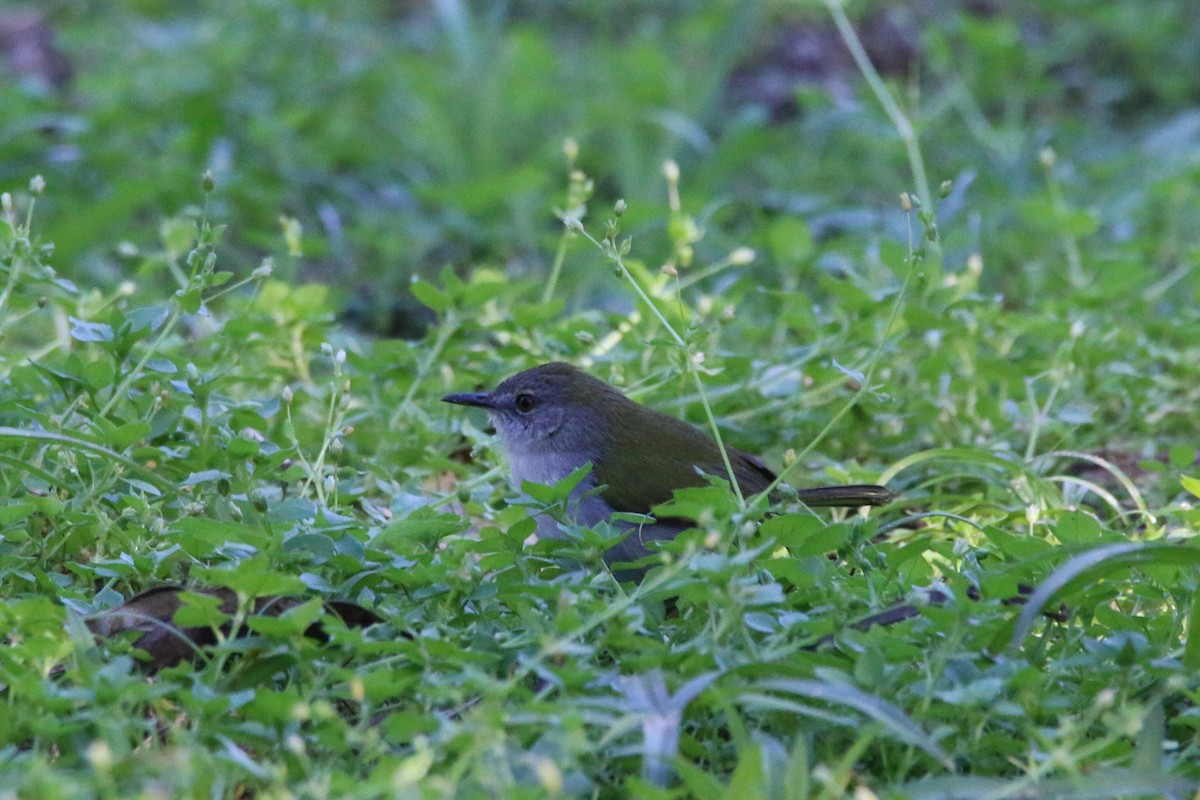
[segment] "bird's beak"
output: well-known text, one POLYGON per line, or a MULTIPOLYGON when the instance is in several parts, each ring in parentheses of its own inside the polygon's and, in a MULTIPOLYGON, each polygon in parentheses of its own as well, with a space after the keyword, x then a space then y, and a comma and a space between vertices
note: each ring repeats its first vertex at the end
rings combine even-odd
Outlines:
POLYGON ((488 409, 494 408, 495 404, 489 393, 479 392, 473 393, 465 393, 451 394, 443 397, 442 400, 444 402, 468 406, 473 406, 488 409))

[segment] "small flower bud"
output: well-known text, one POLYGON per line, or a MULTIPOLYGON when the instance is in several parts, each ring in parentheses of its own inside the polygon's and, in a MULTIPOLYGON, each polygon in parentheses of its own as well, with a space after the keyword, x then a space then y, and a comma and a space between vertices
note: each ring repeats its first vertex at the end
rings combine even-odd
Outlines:
POLYGON ((902 210, 906 213, 911 212, 913 207, 911 195, 907 192, 902 192, 899 197, 902 210))
POLYGON ((36 195, 41 195, 45 189, 46 183, 45 179, 40 174, 34 176, 30 181, 29 188, 32 193, 36 195))
POLYGON ((211 192, 215 186, 215 179, 211 170, 212 169, 206 169, 202 176, 201 184, 202 190, 206 193, 211 192))
POLYGON ((37 300, 37 304, 38 308, 44 308, 48 303, 48 299, 45 295, 40 295, 37 300))
POLYGON ((981 255, 977 253, 969 255, 966 263, 967 269, 970 274, 976 277, 981 276, 983 269, 983 260, 981 255))
POLYGON ((952 180, 944 180, 939 187, 939 196, 944 199, 951 193, 953 186, 952 180))
POLYGON ((673 160, 668 160, 663 163, 662 169, 664 175, 669 182, 674 183, 678 182, 680 175, 680 171, 677 163, 673 160))
POLYGON ((2 210, 6 213, 11 213, 13 209, 13 201, 12 196, 9 192, 0 193, 0 210, 2 210))
POLYGON ((567 229, 579 233, 584 232, 584 227, 580 220, 574 217, 568 216, 563 218, 563 223, 567 229))
POLYGON ((614 206, 614 214, 618 217, 622 216, 627 209, 627 202, 622 198, 617 200, 614 206))
POLYGON ((273 259, 268 256, 261 263, 251 274, 251 278, 258 280, 264 279, 272 275, 273 269, 273 259))
POLYGON ((1042 166, 1046 168, 1050 168, 1054 166, 1057 160, 1056 151, 1050 147, 1044 147, 1039 153, 1039 160, 1042 166))
POLYGON ((289 386, 285 386, 281 393, 282 402, 286 405, 291 405, 293 398, 293 391, 289 386))
POLYGON ((101 739, 97 739, 90 743, 86 750, 86 757, 88 761, 97 772, 107 773, 111 770, 113 763, 113 754, 111 749, 107 742, 101 739))
POLYGON ((567 160, 568 164, 573 164, 577 158, 579 153, 579 146, 577 142, 574 138, 568 137, 563 142, 563 152, 567 160))
POLYGON ((123 297, 128 297, 134 295, 136 291, 136 284, 131 281, 124 281, 118 286, 117 295, 123 297))
POLYGON ((201 378, 200 372, 194 364, 189 362, 186 366, 185 369, 186 374, 190 383, 194 384, 200 382, 201 378))
POLYGON ((747 265, 753 262, 756 257, 756 253, 752 248, 746 247, 739 247, 730 253, 728 260, 731 265, 747 265))
POLYGON ((671 277, 678 277, 678 271, 672 264, 667 264, 661 267, 661 272, 671 277))
POLYGON ((336 352, 334 356, 334 362, 339 365, 341 365, 345 363, 347 355, 345 349, 339 348, 336 352))
POLYGON ((532 767, 547 796, 562 796, 565 783, 564 777, 560 767, 552 760, 545 756, 538 756, 533 760, 532 767))
POLYGON ((330 357, 333 355, 333 349, 332 345, 328 342, 321 342, 320 349, 323 355, 330 357))

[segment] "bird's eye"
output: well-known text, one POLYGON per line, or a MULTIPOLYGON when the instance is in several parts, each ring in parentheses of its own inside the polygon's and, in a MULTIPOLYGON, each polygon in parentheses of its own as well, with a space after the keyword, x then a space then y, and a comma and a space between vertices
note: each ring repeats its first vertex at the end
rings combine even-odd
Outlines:
POLYGON ((516 396, 515 401, 515 407, 517 411, 523 414, 527 414, 533 410, 536 404, 534 396, 527 393, 521 393, 516 396))

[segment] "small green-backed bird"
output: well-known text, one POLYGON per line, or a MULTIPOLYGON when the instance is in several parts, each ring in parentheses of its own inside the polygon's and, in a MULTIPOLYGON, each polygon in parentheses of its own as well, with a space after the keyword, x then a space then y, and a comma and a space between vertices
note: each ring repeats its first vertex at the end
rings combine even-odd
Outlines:
MULTIPOLYGON (((535 367, 507 378, 491 392, 448 394, 442 401, 486 409, 506 449, 514 482, 553 484, 590 461, 593 469, 568 498, 568 514, 575 523, 588 527, 609 519, 614 512, 649 514, 654 507, 671 499, 675 489, 706 485, 705 475, 728 476, 717 442, 694 426, 632 401, 616 389, 568 364, 556 362, 535 367), (588 494, 598 486, 606 487, 600 493, 588 494)), ((886 504, 897 496, 893 491, 878 485, 844 485, 797 490, 798 499, 810 506, 849 507, 886 504)), ((618 523, 632 532, 604 556, 608 563, 633 562, 647 555, 647 542, 673 538, 688 525, 678 520, 660 520, 648 524, 618 523)), ((760 459, 730 447, 726 448, 739 488, 745 497, 764 491, 777 477, 760 459)), ((538 536, 560 538, 564 535, 553 518, 538 517, 538 536)))

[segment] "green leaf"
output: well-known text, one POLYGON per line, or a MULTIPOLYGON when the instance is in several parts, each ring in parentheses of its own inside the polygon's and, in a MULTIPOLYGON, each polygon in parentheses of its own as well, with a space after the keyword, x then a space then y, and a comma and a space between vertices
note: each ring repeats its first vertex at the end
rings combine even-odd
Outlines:
POLYGON ((1027 600, 1014 628, 1009 644, 1009 649, 1015 651, 1029 634, 1042 611, 1059 593, 1068 589, 1072 584, 1085 578, 1093 579, 1100 575, 1131 566, 1156 564, 1200 566, 1200 550, 1176 544, 1130 542, 1104 546, 1075 556, 1056 569, 1035 591, 1027 600))
POLYGON ((467 526, 467 522, 459 516, 451 514, 441 514, 426 505, 416 509, 403 519, 394 521, 381 530, 372 542, 376 547, 393 546, 402 541, 411 539, 430 544, 435 543, 446 536, 462 532, 467 526))
POLYGON ((1089 514, 1078 511, 1069 511, 1060 515, 1054 533, 1063 544, 1074 546, 1086 546, 1096 544, 1102 535, 1102 530, 1098 522, 1089 514))
POLYGON ((258 549, 266 548, 275 538, 262 529, 239 523, 200 517, 185 517, 172 523, 169 529, 169 535, 174 536, 186 552, 195 557, 202 557, 228 545, 236 545, 258 549))
POLYGON ((175 614, 173 620, 175 624, 181 627, 218 627, 231 618, 221 610, 222 598, 210 594, 181 591, 176 595, 182 604, 175 614))
POLYGON ((1186 640, 1183 655, 1183 664, 1190 673, 1195 674, 1200 668, 1200 592, 1194 592, 1189 610, 1186 631, 1186 640))
POLYGON ((1175 444, 1170 447, 1168 451, 1169 464, 1178 469, 1184 469, 1191 468, 1196 462, 1197 453, 1196 449, 1192 446, 1184 444, 1175 444))
POLYGON ((112 327, 106 324, 86 321, 73 317, 69 317, 70 324, 69 335, 78 341, 85 342, 111 342, 114 338, 114 333, 112 327))
POLYGON ((151 333, 157 330, 170 317, 170 308, 166 303, 133 309, 126 314, 126 324, 131 332, 145 331, 151 333))
POLYGON ((880 697, 867 693, 848 683, 803 679, 768 679, 755 684, 755 688, 791 695, 796 695, 852 708, 879 722, 897 739, 922 750, 949 769, 953 768, 952 759, 940 746, 899 708, 880 697))
POLYGON ((215 481, 222 479, 229 479, 232 475, 227 472, 219 470, 203 470, 205 471, 190 473, 180 484, 181 486, 188 487, 215 481))
POLYGON ((436 288, 427 281, 416 280, 410 284, 409 290, 417 300, 437 313, 443 313, 452 307, 452 302, 446 293, 436 288))
POLYGON ((198 570, 208 582, 231 589, 239 594, 252 598, 301 593, 305 591, 304 583, 296 575, 272 571, 268 560, 262 555, 240 561, 230 568, 198 570))
POLYGON ((1184 475, 1179 478, 1183 487, 1183 488, 1196 497, 1200 497, 1200 479, 1184 475))
POLYGON ((829 525, 819 518, 810 515, 794 514, 775 517, 765 520, 760 527, 761 534, 773 539, 796 557, 814 556, 836 551, 847 543, 852 533, 851 527, 844 524, 829 525))
POLYGON ((561 480, 552 485, 540 484, 528 481, 522 483, 521 490, 535 501, 549 505, 567 499, 572 491, 585 479, 592 469, 592 463, 589 461, 566 476, 561 480))
POLYGON ((751 746, 739 751, 738 756, 738 761, 730 780, 728 796, 734 798, 747 798, 762 797, 765 792, 766 777, 763 768, 763 755, 760 746, 751 746))
POLYGON ((987 539, 1001 552, 1017 561, 1033 560, 1051 553, 1056 549, 1054 545, 1042 539, 1026 535, 1016 536, 993 526, 987 526, 984 530, 987 539))
POLYGON ((327 535, 320 533, 302 533, 292 537, 284 542, 284 552, 305 553, 311 555, 317 563, 322 563, 333 557, 335 553, 334 541, 327 535))
POLYGON ((325 607, 321 599, 314 598, 295 606, 276 616, 265 614, 256 614, 247 618, 247 626, 253 631, 273 638, 284 639, 303 635, 308 628, 319 619, 325 607))
POLYGON ((0 527, 26 518, 35 510, 36 506, 32 501, 18 501, 0 505, 0 527))
POLYGON ((675 490, 672 499, 653 508, 652 512, 655 517, 674 517, 692 520, 698 520, 705 512, 710 512, 721 518, 728 517, 738 510, 737 499, 730 489, 726 481, 710 478, 714 483, 707 486, 691 487, 675 490))
POLYGON ((104 442, 117 449, 123 450, 144 439, 149 435, 151 428, 150 423, 145 421, 139 421, 121 426, 105 432, 101 438, 104 442))

